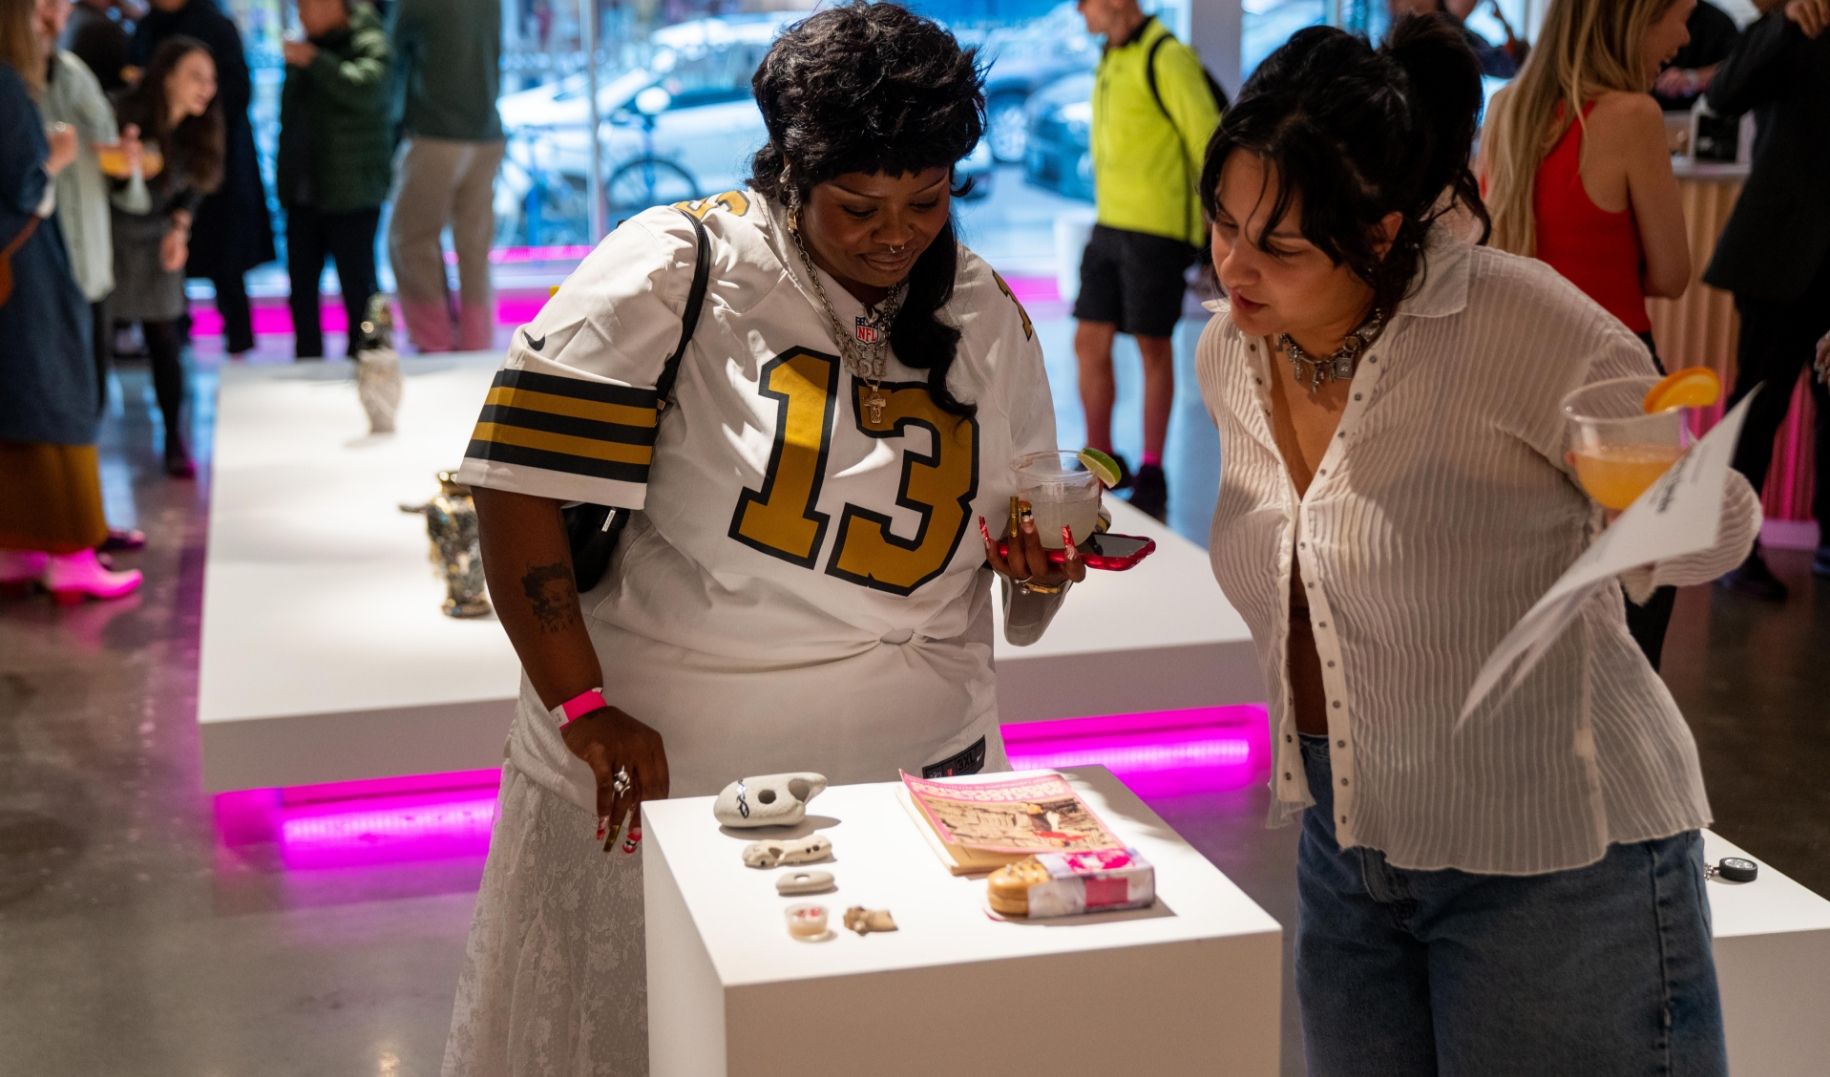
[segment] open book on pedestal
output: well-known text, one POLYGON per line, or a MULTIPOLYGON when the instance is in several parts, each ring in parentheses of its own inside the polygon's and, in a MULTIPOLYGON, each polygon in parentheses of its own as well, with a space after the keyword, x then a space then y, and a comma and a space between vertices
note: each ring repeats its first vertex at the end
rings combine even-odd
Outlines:
POLYGON ((924 835, 951 872, 958 875, 984 873, 1039 853, 1120 848, 1124 846, 1061 775, 1048 770, 985 778, 929 780, 903 773, 905 803, 924 835))

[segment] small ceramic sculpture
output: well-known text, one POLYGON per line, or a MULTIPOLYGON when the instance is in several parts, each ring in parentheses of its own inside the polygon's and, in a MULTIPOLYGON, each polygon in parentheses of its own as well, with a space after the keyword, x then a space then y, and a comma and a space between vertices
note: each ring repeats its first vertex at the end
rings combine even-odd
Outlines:
POLYGON ((481 552, 477 515, 470 487, 456 481, 454 473, 441 471, 437 475, 441 492, 430 501, 420 506, 400 505, 401 512, 425 514, 433 564, 439 567, 446 584, 446 598, 441 608, 448 617, 463 618, 482 616, 490 612, 481 552))
POLYGON ((776 880, 776 889, 780 895, 800 895, 821 893, 834 889, 836 885, 834 877, 830 872, 818 871, 785 873, 776 880))
POLYGON ((371 433, 393 433, 403 390, 403 382, 398 354, 392 342, 392 313, 385 295, 377 294, 370 298, 353 351, 357 365, 356 374, 359 399, 370 421, 371 433))
POLYGON ((809 863, 827 859, 831 856, 832 848, 830 841, 824 837, 810 836, 805 838, 754 842, 745 847, 742 854, 744 863, 748 866, 758 868, 771 868, 783 865, 809 863))
POLYGON ((810 772, 793 772, 741 778, 727 786, 719 795, 714 805, 714 815, 720 823, 733 828, 748 828, 797 824, 805 817, 806 803, 826 788, 826 777, 810 772))
POLYGON ((889 910, 872 910, 859 906, 855 906, 846 910, 843 919, 844 926, 861 936, 874 932, 893 932, 899 930, 889 910))
POLYGON ((830 937, 828 930, 828 914, 824 906, 816 904, 796 904, 788 907, 784 912, 789 932, 792 937, 806 941, 819 941, 830 937))

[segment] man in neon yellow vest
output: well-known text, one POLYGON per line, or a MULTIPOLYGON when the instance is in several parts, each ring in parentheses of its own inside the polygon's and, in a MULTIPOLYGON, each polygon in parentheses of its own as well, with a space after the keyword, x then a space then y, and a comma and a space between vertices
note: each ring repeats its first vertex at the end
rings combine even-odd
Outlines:
POLYGON ((1107 43, 1098 67, 1092 103, 1091 147, 1096 193, 1096 226, 1083 255, 1080 288, 1074 311, 1078 323, 1075 342, 1088 444, 1111 453, 1111 414, 1115 395, 1112 362, 1113 339, 1120 332, 1135 336, 1143 361, 1145 409, 1142 460, 1135 476, 1130 475, 1132 504, 1160 519, 1166 514, 1167 496, 1162 459, 1174 394, 1172 333, 1182 307, 1185 271, 1195 258, 1206 229, 1194 190, 1206 146, 1219 122, 1219 107, 1197 55, 1132 0, 1080 0, 1078 7, 1091 33, 1105 37, 1107 43))

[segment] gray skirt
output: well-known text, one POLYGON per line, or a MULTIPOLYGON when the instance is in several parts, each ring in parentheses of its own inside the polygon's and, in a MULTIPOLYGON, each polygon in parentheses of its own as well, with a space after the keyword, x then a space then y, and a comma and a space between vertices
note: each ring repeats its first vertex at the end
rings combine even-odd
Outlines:
POLYGON ((167 271, 160 265, 160 247, 168 227, 168 219, 162 215, 127 214, 117 209, 112 212, 115 289, 109 300, 111 316, 119 320, 156 322, 175 320, 182 316, 186 308, 183 270, 167 271))

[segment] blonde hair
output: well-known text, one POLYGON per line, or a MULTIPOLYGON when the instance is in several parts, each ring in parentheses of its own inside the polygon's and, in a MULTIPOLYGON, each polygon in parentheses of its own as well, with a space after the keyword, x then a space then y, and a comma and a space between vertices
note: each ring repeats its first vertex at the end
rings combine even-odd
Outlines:
POLYGON ((1639 53, 1650 26, 1677 0, 1551 0, 1539 36, 1518 76, 1492 98, 1483 141, 1486 163, 1485 199, 1492 221, 1491 246, 1525 256, 1535 254, 1535 180, 1540 164, 1572 123, 1583 123, 1582 105, 1603 93, 1617 91, 1640 93, 1649 89, 1639 53))
POLYGON ((0 0, 0 62, 12 67, 26 83, 29 92, 34 99, 38 98, 43 88, 46 64, 38 33, 35 0, 0 0))

